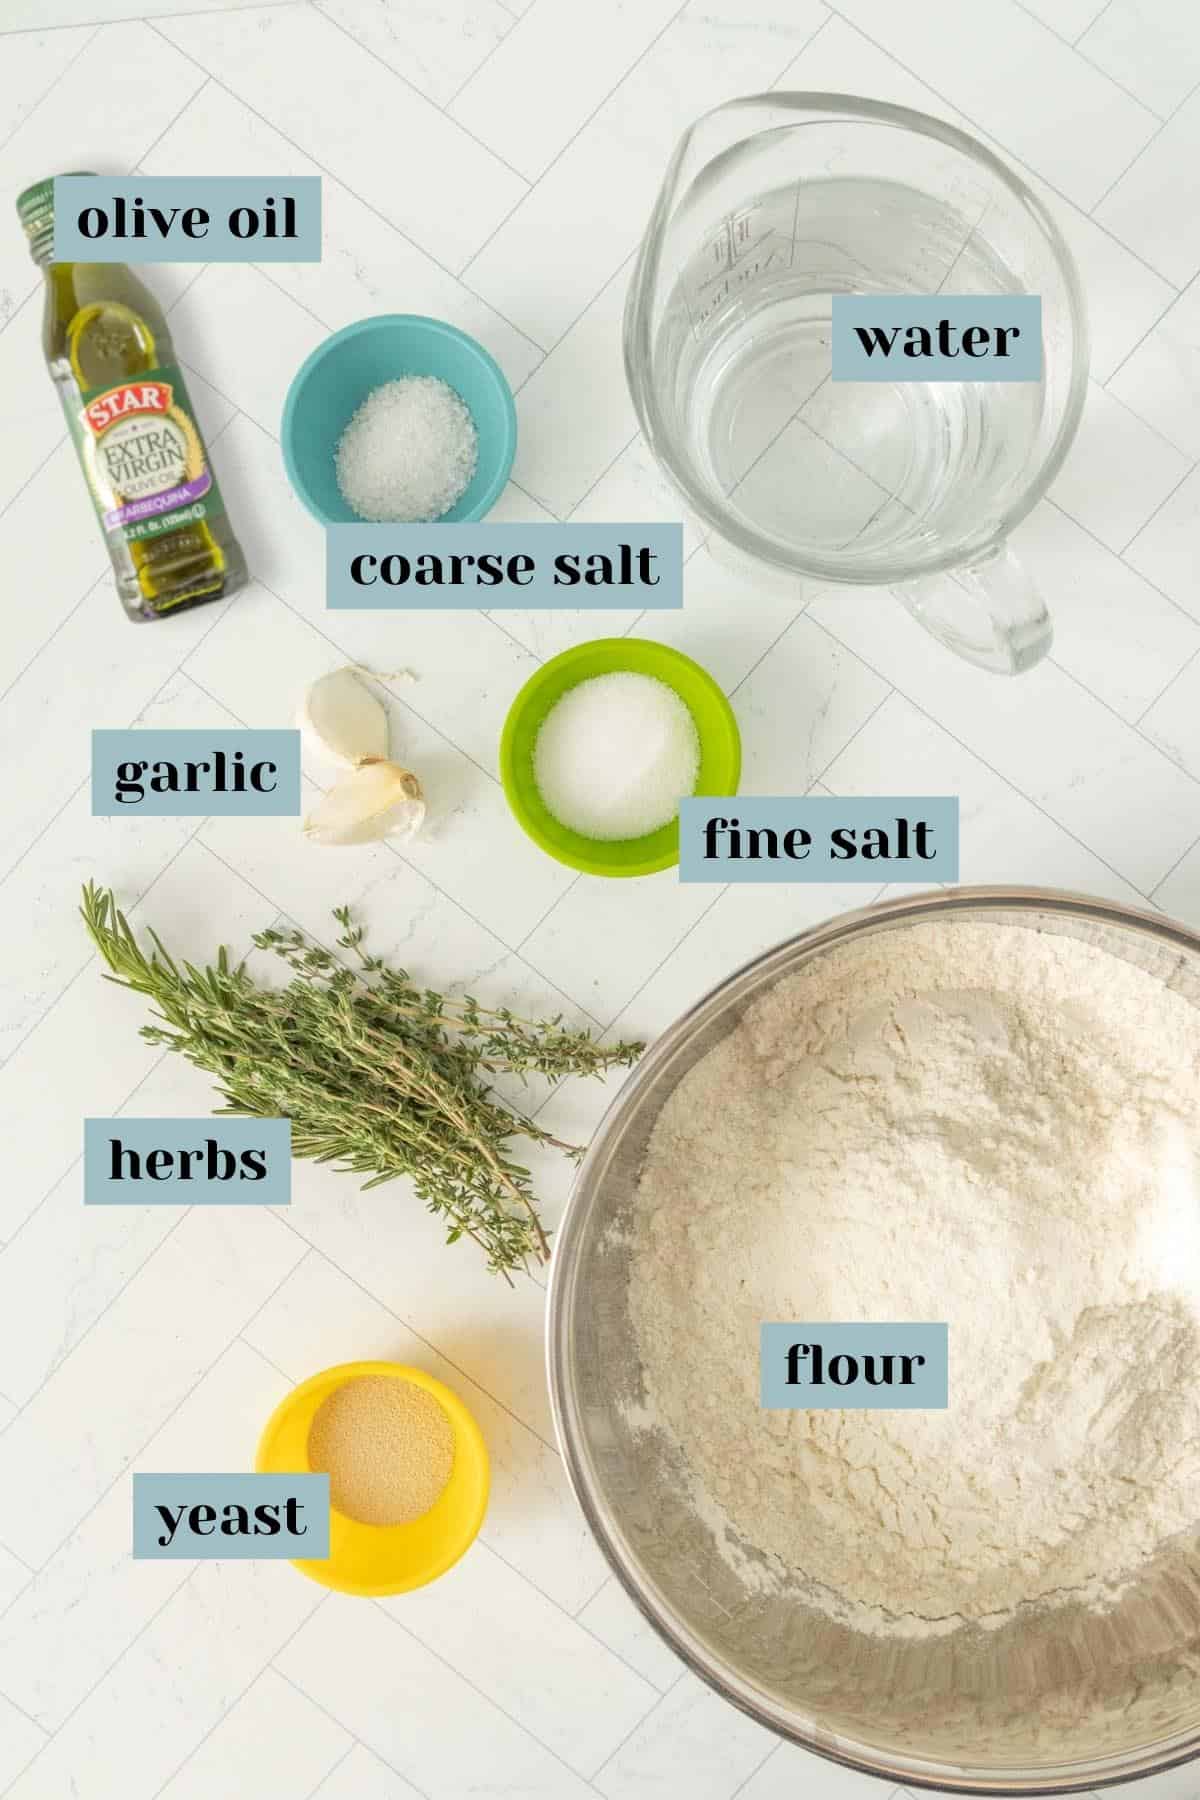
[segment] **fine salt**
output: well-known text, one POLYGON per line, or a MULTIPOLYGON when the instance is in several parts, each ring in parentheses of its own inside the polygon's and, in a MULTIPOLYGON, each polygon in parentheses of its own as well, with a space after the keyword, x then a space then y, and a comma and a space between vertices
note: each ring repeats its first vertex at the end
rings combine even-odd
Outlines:
POLYGON ((360 405, 343 431, 336 450, 336 476, 344 500, 361 519, 377 522, 418 522, 438 519, 454 506, 471 482, 477 464, 478 434, 469 410, 455 390, 435 376, 407 376, 377 386, 360 405))
POLYGON ((586 680, 569 690, 550 711, 535 740, 533 761, 536 785, 547 808, 560 823, 594 840, 616 840, 640 837, 658 830, 674 816, 681 798, 693 793, 700 760, 699 740, 690 711, 673 689, 659 680, 634 672, 615 672, 586 680))

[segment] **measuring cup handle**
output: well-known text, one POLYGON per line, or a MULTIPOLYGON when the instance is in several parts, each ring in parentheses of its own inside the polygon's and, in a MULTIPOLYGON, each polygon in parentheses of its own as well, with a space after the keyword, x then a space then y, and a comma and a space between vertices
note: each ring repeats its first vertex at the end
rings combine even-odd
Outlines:
POLYGON ((980 667, 999 674, 1020 674, 1042 659, 1052 646, 1053 630, 1046 606, 1020 561, 1005 545, 982 562, 938 576, 924 577, 893 587, 892 592, 930 633, 952 651, 980 667))

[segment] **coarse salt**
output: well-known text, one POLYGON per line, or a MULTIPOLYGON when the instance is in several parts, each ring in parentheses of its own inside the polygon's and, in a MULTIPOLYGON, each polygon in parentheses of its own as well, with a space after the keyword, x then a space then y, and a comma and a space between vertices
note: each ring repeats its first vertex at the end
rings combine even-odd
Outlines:
POLYGON ((533 760, 536 785, 547 808, 562 825, 599 841, 642 837, 662 827, 674 816, 680 799, 693 793, 700 762, 699 740, 691 712, 675 691, 660 680, 635 672, 615 672, 586 680, 567 691, 547 715, 535 742, 533 760))
POLYGON ((371 391, 346 425, 336 449, 336 476, 343 499, 361 519, 377 522, 419 522, 439 519, 457 503, 475 475, 479 437, 468 407, 451 386, 434 376, 407 376, 384 383, 371 391))

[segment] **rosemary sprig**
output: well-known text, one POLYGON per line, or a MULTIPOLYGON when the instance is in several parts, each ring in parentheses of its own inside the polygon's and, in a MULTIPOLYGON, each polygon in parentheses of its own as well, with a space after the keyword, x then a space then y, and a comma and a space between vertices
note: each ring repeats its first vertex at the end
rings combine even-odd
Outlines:
POLYGON ((607 1047, 556 1019, 532 1021, 415 986, 407 972, 368 952, 347 908, 336 909, 338 949, 354 960, 354 967, 298 931, 265 930, 252 941, 288 964, 292 977, 282 989, 262 986, 222 948, 208 967, 176 963, 156 933, 148 929, 149 953, 139 944, 110 890, 86 884, 80 914, 114 982, 150 998, 158 1023, 141 1027, 146 1041, 165 1045, 215 1077, 227 1114, 291 1119, 293 1153, 366 1176, 367 1188, 407 1175, 429 1210, 446 1221, 448 1243, 466 1236, 478 1245, 491 1269, 505 1275, 549 1256, 529 1171, 513 1159, 508 1145, 517 1136, 559 1149, 577 1161, 583 1148, 563 1143, 498 1096, 489 1083, 497 1074, 590 1075, 634 1063, 643 1046, 631 1042, 607 1047))

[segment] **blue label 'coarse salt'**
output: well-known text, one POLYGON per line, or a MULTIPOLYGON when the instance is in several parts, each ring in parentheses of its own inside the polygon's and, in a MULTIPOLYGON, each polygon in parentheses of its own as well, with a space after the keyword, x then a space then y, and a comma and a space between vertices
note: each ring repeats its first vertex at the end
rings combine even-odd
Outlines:
POLYGON ((637 838, 658 830, 675 816, 680 799, 693 792, 700 762, 699 738, 691 713, 679 695, 663 681, 638 673, 620 670, 586 680, 567 691, 546 716, 535 742, 533 758, 535 783, 547 808, 562 825, 587 837, 607 841, 637 838))

